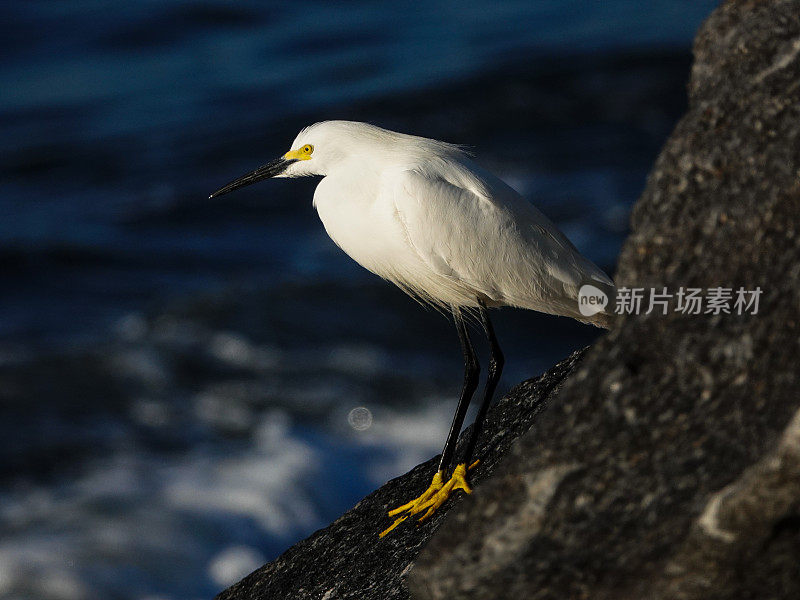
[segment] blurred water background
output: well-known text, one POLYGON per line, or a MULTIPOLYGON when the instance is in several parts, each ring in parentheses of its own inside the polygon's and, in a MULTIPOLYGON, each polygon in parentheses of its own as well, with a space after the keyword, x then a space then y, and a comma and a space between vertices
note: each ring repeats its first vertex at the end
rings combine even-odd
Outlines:
MULTIPOLYGON (((648 169, 683 108, 692 34, 716 2, 706 0, 454 2, 306 2, 144 1, 2 2, 0 10, 0 597, 49 599, 205 599, 342 513, 370 490, 441 450, 461 377, 461 355, 450 323, 356 266, 328 240, 310 203, 315 181, 271 181, 210 202, 207 193, 285 151, 301 126, 328 118, 353 119, 472 146, 479 159, 547 213, 585 253, 610 273, 648 169)), ((496 314, 497 329, 508 359, 502 390, 537 373, 597 336, 596 330, 561 319, 506 309, 496 314)))

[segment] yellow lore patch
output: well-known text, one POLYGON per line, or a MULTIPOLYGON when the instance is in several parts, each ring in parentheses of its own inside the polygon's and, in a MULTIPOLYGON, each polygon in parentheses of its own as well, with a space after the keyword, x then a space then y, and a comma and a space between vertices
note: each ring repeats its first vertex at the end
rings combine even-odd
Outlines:
POLYGON ((283 158, 287 160, 306 160, 310 159, 314 149, 313 145, 307 144, 298 149, 290 151, 285 154, 283 158))

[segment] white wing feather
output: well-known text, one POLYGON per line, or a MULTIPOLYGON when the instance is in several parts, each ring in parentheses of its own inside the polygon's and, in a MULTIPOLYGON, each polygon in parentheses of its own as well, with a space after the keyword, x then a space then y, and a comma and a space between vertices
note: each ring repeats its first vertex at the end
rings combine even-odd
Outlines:
MULTIPOLYGON (((407 241, 421 261, 435 274, 436 285, 427 279, 423 296, 440 304, 476 305, 478 297, 489 305, 508 305, 573 316, 577 313, 577 294, 580 286, 590 280, 596 284, 613 285, 603 272, 580 254, 564 235, 539 211, 503 182, 484 172, 481 179, 451 182, 434 174, 411 170, 384 175, 382 194, 389 194, 407 241)), ((413 281, 403 281, 403 286, 415 290, 420 287, 413 281)), ((473 174, 479 168, 470 164, 462 173, 473 174)))

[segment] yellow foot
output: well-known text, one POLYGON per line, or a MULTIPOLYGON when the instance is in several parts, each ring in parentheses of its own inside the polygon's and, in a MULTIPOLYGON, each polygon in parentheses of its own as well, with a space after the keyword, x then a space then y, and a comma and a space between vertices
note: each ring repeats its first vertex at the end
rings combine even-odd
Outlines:
POLYGON ((409 514, 396 519, 391 526, 379 534, 379 537, 383 537, 393 530, 411 514, 416 514, 411 511, 420 505, 427 502, 443 487, 441 471, 437 471, 432 480, 431 484, 425 492, 417 498, 388 512, 389 517, 397 515, 404 512, 409 511, 409 514))
MULTIPOLYGON (((410 516, 426 511, 418 521, 423 521, 428 518, 448 499, 452 492, 459 489, 468 494, 473 493, 466 480, 467 467, 465 463, 457 465, 451 478, 443 485, 441 471, 437 472, 434 476, 430 486, 421 496, 388 512, 389 516, 394 516, 405 512, 406 514, 396 519, 390 527, 380 533, 381 539, 410 516)), ((480 461, 476 461, 468 467, 471 471, 480 461)))

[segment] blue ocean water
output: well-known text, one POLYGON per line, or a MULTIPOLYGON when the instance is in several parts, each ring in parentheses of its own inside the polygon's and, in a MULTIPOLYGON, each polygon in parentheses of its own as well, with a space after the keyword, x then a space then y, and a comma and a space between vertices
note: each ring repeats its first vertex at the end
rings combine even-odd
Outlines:
MULTIPOLYGON (((386 2, 98 1, 0 3, 0 526, 0 598, 206 598, 333 519, 376 486, 440 451, 462 374, 456 336, 447 322, 353 264, 327 239, 311 205, 312 181, 272 181, 211 202, 206 196, 220 185, 283 152, 301 126, 327 118, 355 119, 472 146, 477 157, 547 213, 586 254, 610 272, 627 229, 628 212, 660 147, 683 109, 692 35, 715 1, 386 2)), ((495 321, 509 361, 502 388, 534 375, 598 334, 592 328, 520 311, 500 311, 495 321)))

